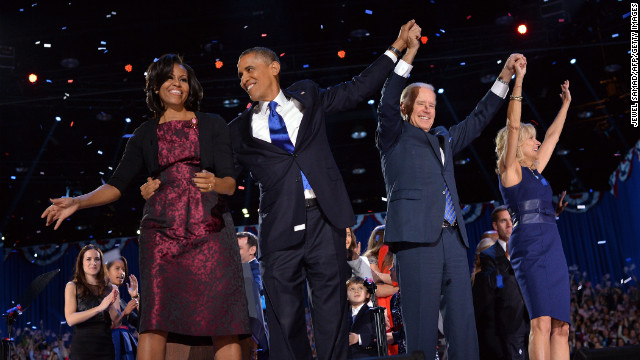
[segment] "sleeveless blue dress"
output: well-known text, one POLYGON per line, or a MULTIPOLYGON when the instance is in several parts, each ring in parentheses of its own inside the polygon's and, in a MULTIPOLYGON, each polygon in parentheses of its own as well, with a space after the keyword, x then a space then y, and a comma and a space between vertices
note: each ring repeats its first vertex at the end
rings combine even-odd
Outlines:
POLYGON ((513 268, 531 319, 543 316, 549 316, 555 319, 570 323, 570 286, 568 269, 555 219, 555 210, 552 203, 552 190, 547 181, 537 170, 532 170, 527 167, 521 167, 522 173, 522 181, 514 186, 506 188, 500 182, 499 187, 505 203, 512 217, 513 225, 513 231, 509 243, 509 249, 511 264, 513 268))

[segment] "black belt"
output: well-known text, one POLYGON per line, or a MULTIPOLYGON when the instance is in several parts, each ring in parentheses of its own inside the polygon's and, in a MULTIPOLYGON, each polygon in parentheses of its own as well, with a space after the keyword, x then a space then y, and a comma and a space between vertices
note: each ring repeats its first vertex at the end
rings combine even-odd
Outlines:
POLYGON ((449 223, 447 220, 443 220, 442 228, 446 228, 451 227, 455 228, 458 227, 458 223, 457 220, 454 220, 453 224, 449 223))
POLYGON ((318 203, 317 198, 305 198, 305 202, 306 208, 310 208, 313 207, 318 206, 318 203))

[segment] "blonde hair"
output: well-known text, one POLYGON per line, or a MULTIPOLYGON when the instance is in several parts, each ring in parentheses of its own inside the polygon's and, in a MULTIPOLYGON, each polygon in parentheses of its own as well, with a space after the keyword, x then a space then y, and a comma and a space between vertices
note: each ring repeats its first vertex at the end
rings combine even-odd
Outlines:
MULTIPOLYGON (((519 163, 524 167, 524 156, 522 152, 521 147, 525 140, 531 137, 536 137, 536 131, 534 126, 530 124, 525 124, 521 123, 519 132, 518 137, 518 141, 516 153, 516 158, 519 163)), ((496 173, 499 174, 500 168, 500 164, 504 157, 506 153, 507 133, 507 126, 504 126, 498 133, 495 140, 496 146, 496 155, 497 159, 496 164, 496 173)), ((535 162, 533 166, 535 169, 535 162)))

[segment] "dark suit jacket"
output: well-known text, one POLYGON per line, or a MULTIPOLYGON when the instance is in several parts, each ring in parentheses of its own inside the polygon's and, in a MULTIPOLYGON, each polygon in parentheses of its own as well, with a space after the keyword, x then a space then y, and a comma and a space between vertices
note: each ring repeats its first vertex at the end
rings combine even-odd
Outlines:
POLYGON ((254 259, 249 262, 248 262, 251 268, 254 280, 260 292, 260 295, 263 295, 263 288, 260 269, 260 264, 258 260, 254 258, 254 259))
POLYGON ((376 137, 377 146, 381 154, 382 167, 386 185, 388 204, 386 223, 385 242, 402 242, 431 243, 437 241, 441 233, 444 216, 445 202, 444 184, 448 186, 455 209, 462 239, 468 248, 468 241, 459 201, 454 175, 453 157, 475 139, 494 116, 504 100, 490 91, 483 98, 471 114, 463 121, 447 129, 441 125, 426 132, 402 120, 400 110, 400 96, 408 79, 393 73, 385 85, 378 112, 379 119, 376 137), (439 143, 443 143, 446 165, 442 165, 439 143))
POLYGON ((384 54, 353 80, 325 89, 321 88, 315 83, 309 80, 298 81, 283 91, 286 97, 297 99, 303 106, 303 115, 297 137, 295 151, 291 154, 268 142, 253 137, 251 123, 253 111, 258 102, 229 124, 234 153, 239 166, 248 169, 252 177, 260 184, 260 257, 275 251, 293 247, 302 241, 304 231, 294 231, 294 226, 306 224, 306 211, 300 171, 303 171, 315 193, 320 207, 330 223, 337 228, 345 228, 355 223, 355 218, 346 189, 328 143, 325 124, 325 114, 333 113, 350 109, 378 91, 394 65, 393 61, 384 54))
POLYGON ((516 279, 514 271, 500 244, 497 241, 494 245, 480 253, 479 257, 481 262, 482 272, 486 274, 488 279, 488 285, 494 293, 494 305, 496 334, 509 335, 513 334, 520 329, 523 324, 529 322, 529 316, 516 279), (500 282, 498 275, 500 275, 502 284, 500 282))
MULTIPOLYGON (((157 176, 160 171, 158 156, 158 140, 157 135, 158 119, 150 119, 141 124, 135 131, 127 143, 123 156, 108 183, 117 188, 122 194, 133 178, 144 169, 153 177, 157 176)), ((200 153, 201 168, 211 172, 220 178, 235 175, 229 132, 226 126, 226 122, 219 116, 214 114, 195 112, 198 122, 200 153)))
POLYGON ((349 315, 349 332, 359 334, 361 339, 362 345, 356 344, 350 345, 348 358, 359 358, 377 356, 377 347, 375 341, 375 333, 372 316, 371 315, 369 306, 365 303, 356 315, 355 320, 349 315))
POLYGON ((516 336, 526 338, 528 331, 528 314, 510 262, 506 257, 505 252, 497 241, 495 244, 479 254, 481 266, 481 272, 476 275, 476 280, 473 287, 474 297, 474 305, 476 313, 476 323, 480 348, 480 359, 505 359, 510 358, 508 345, 511 337, 516 336))

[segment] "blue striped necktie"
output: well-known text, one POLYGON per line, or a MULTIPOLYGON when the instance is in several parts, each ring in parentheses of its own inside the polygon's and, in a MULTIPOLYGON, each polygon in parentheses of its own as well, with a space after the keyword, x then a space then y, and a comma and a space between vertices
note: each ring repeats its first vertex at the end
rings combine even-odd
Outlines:
POLYGON ((454 223, 456 219, 455 209, 452 201, 451 194, 446 184, 445 185, 445 196, 446 200, 445 207, 444 220, 445 220, 450 224, 454 224, 454 223))
MULTIPOLYGON (((278 103, 272 100, 268 105, 270 112, 269 111, 268 121, 270 136, 272 143, 282 149, 292 154, 294 150, 294 146, 288 134, 285 122, 280 114, 276 110, 278 103)), ((311 187, 305 175, 301 172, 303 184, 305 190, 310 190, 311 187)))

